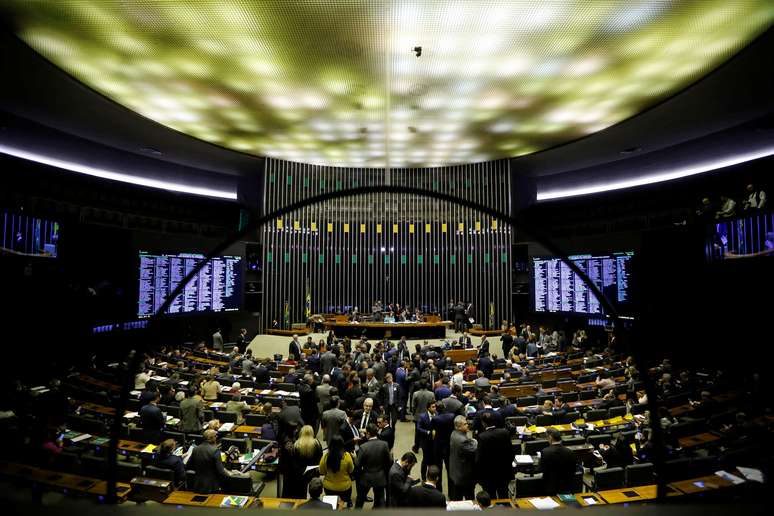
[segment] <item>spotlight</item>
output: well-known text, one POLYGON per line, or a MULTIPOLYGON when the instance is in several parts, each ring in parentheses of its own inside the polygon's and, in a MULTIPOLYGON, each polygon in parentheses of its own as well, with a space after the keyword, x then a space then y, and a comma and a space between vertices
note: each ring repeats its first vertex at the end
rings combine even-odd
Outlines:
POLYGON ((414 52, 417 58, 419 58, 422 54, 422 47, 420 46, 415 46, 413 49, 414 52))

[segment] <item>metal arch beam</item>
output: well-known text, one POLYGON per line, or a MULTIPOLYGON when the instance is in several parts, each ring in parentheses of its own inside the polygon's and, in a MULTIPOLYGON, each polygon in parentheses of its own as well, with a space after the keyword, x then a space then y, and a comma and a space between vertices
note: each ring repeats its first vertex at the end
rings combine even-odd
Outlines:
MULTIPOLYGON (((205 259, 200 261, 183 279, 170 294, 150 319, 149 325, 151 329, 195 275, 200 271, 208 260, 224 252, 227 248, 250 232, 270 221, 304 207, 335 199, 378 193, 387 193, 417 195, 464 206, 510 223, 513 227, 517 227, 558 257, 580 278, 597 299, 614 321, 618 321, 618 312, 609 300, 577 265, 567 258, 567 254, 539 229, 531 228, 520 214, 508 214, 484 205, 448 194, 414 187, 385 185, 360 187, 324 193, 307 198, 252 219, 245 227, 233 233, 218 245, 207 253, 205 259)), ((127 366, 125 370, 115 417, 110 432, 110 441, 108 455, 107 488, 107 502, 116 503, 117 449, 123 415, 128 402, 129 391, 133 388, 133 378, 142 356, 142 348, 129 353, 127 366)), ((653 414, 657 413, 655 409, 655 394, 649 381, 644 381, 653 414)), ((658 428, 655 433, 656 442, 660 442, 658 428)))

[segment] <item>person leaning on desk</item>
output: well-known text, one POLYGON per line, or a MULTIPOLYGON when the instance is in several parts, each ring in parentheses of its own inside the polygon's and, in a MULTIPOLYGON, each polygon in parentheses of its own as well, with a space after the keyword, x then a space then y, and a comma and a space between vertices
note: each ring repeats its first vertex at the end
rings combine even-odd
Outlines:
POLYGON ((224 468, 221 456, 221 452, 216 443, 217 439, 217 432, 211 428, 203 432, 204 441, 195 447, 191 454, 187 467, 196 473, 193 491, 200 494, 209 494, 218 492, 221 488, 221 481, 232 475, 224 468))

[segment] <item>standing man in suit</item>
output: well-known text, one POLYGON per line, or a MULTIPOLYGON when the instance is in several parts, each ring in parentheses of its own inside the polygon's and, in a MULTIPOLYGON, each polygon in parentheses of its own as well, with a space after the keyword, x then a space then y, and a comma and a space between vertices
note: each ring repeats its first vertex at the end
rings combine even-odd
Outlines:
POLYGON ((507 358, 509 355, 511 349, 514 345, 514 339, 509 330, 504 332, 500 338, 502 346, 502 357, 507 358))
POLYGON ((462 302, 458 302, 454 307, 454 313, 455 331, 459 333, 464 331, 466 327, 465 320, 465 306, 462 302))
POLYGON ((454 418, 454 425, 455 429, 451 435, 450 442, 449 481, 449 499, 454 500, 473 500, 475 482, 474 469, 477 445, 477 441, 468 435, 468 423, 466 417, 461 415, 454 418))
POLYGON ((299 398, 299 404, 302 417, 307 424, 313 427, 315 435, 319 429, 320 414, 318 409, 313 374, 307 373, 304 377, 303 382, 298 386, 299 398))
POLYGON ((436 463, 435 459, 434 442, 434 433, 432 427, 432 420, 436 413, 436 402, 432 399, 427 406, 427 410, 418 417, 415 430, 418 442, 422 450, 422 460, 420 469, 422 481, 426 478, 426 472, 429 466, 436 463))
POLYGON ((196 473, 193 491, 200 494, 208 494, 220 491, 221 482, 229 476, 223 465, 221 458, 221 451, 216 447, 217 432, 212 429, 208 429, 203 432, 204 441, 195 447, 188 461, 187 468, 192 470, 196 473))
POLYGON ((391 425, 395 425, 398 419, 400 401, 401 399, 399 386, 393 380, 393 376, 390 372, 385 375, 385 382, 381 389, 381 406, 388 418, 391 425))
POLYGON ((322 413, 321 424, 324 434, 324 439, 329 446, 334 436, 339 436, 342 427, 347 420, 347 413, 342 409, 343 401, 338 398, 338 396, 334 396, 331 400, 331 408, 322 413))
POLYGON ((300 429, 305 424, 302 416, 300 407, 296 405, 289 405, 283 398, 282 407, 278 417, 278 442, 283 443, 286 437, 295 438, 292 434, 296 429, 300 429))
POLYGON ((443 466, 445 462, 447 475, 450 469, 450 441, 452 433, 454 430, 454 414, 446 412, 443 405, 436 404, 436 416, 432 419, 431 426, 434 433, 434 450, 435 456, 434 463, 440 468, 439 475, 439 480, 442 484, 443 466))
POLYGON ((481 341, 478 352, 478 356, 481 357, 485 355, 485 354, 488 355, 490 351, 490 345, 486 335, 483 335, 481 341))
POLYGON ((410 477, 411 470, 417 462, 416 456, 411 452, 405 452, 399 461, 394 462, 390 470, 388 480, 387 503, 389 507, 405 506, 406 504, 408 493, 411 487, 416 481, 410 477))
POLYGON ((201 399, 195 396, 195 391, 192 389, 184 391, 187 397, 180 402, 180 431, 184 433, 201 433, 203 416, 203 404, 201 399))
POLYGON ((388 447, 391 452, 394 445, 395 437, 395 431, 393 427, 389 424, 389 418, 385 415, 379 415, 377 418, 378 438, 388 444, 388 447))
POLYGON ((329 347, 320 357, 320 369, 322 374, 330 374, 332 370, 337 366, 338 360, 336 356, 332 350, 329 347))
POLYGON ((362 437, 364 437, 368 426, 371 424, 376 424, 376 416, 373 411, 374 401, 372 398, 366 398, 363 402, 362 409, 359 413, 357 419, 357 426, 362 437))
POLYGON ((240 349, 244 349, 246 350, 249 343, 247 336, 247 329, 241 327, 239 335, 236 340, 236 348, 240 349))
POLYGON ((358 451, 359 444, 362 440, 359 430, 356 424, 356 420, 354 416, 354 412, 351 410, 346 410, 347 417, 346 422, 341 425, 339 433, 344 443, 345 450, 353 455, 358 451))
POLYGON ((407 504, 410 507, 446 507, 446 498, 438 486, 441 484, 440 472, 438 467, 434 465, 428 468, 426 480, 421 485, 415 486, 409 489, 407 504))
POLYGON ((385 507, 385 491, 387 484, 387 478, 392 462, 391 455, 387 444, 377 438, 378 431, 375 424, 369 424, 366 430, 367 441, 361 445, 355 463, 355 469, 357 473, 357 489, 356 508, 362 509, 369 491, 373 488, 374 508, 385 507))
POLYGON ((496 427, 493 412, 483 412, 480 417, 481 423, 484 430, 478 434, 478 446, 476 456, 476 463, 477 479, 482 488, 494 498, 508 498, 508 485, 513 476, 512 463, 512 453, 506 453, 512 448, 509 432, 505 429, 496 427))
POLYGON ((224 348, 223 343, 223 339, 220 328, 217 328, 215 332, 212 336, 213 349, 219 351, 223 351, 224 348))
POLYGON ((543 476, 545 494, 551 496, 561 493, 571 493, 573 490, 573 483, 577 467, 577 460, 574 453, 570 450, 562 445, 560 432, 553 428, 548 428, 546 432, 549 446, 543 449, 541 453, 540 468, 542 470, 543 476))
POLYGON ((289 345, 288 358, 297 362, 300 362, 302 353, 298 335, 294 334, 292 339, 289 345))
POLYGON ((145 405, 139 410, 139 414, 143 430, 144 442, 151 444, 159 444, 162 439, 162 432, 164 429, 166 419, 158 405, 160 398, 159 392, 155 390, 155 396, 151 399, 149 403, 145 405))

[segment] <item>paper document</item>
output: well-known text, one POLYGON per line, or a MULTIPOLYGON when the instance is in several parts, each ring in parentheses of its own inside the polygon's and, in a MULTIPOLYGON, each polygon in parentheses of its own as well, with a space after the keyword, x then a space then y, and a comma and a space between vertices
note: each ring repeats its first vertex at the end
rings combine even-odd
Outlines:
POLYGON ((224 403, 222 402, 212 402, 210 405, 211 408, 220 408, 224 406, 224 403))
POLYGON ((476 510, 476 505, 470 500, 466 500, 464 501, 451 501, 447 502, 446 509, 448 511, 459 511, 476 510))
POLYGON ((322 501, 329 504, 334 509, 332 510, 337 510, 338 506, 338 496, 334 495, 326 495, 322 497, 322 501))
POLYGON ((731 482, 735 485, 743 483, 745 480, 737 476, 729 473, 723 470, 715 471, 715 475, 719 476, 719 477, 731 482))
POLYGON ((124 414, 124 418, 131 419, 132 419, 138 416, 139 415, 138 412, 127 412, 124 414))
POLYGON ((218 431, 221 432, 228 432, 232 431, 235 425, 234 424, 229 422, 230 423, 224 423, 219 427, 218 431))
POLYGON ((259 393, 262 395, 268 395, 272 393, 273 392, 269 389, 266 389, 262 391, 259 393))
POLYGON ((167 377, 156 375, 154 376, 151 376, 151 379, 159 382, 163 382, 169 379, 167 377))
POLYGON ((757 482, 762 483, 764 482, 762 471, 758 469, 745 467, 736 467, 744 476, 748 480, 757 482))
POLYGON ((319 468, 319 465, 313 465, 311 466, 307 466, 304 472, 304 474, 308 473, 310 471, 315 470, 319 468))
POLYGON ((184 380, 182 381, 178 381, 179 385, 187 386, 189 384, 188 380, 184 380))
POLYGON ((514 462, 517 464, 533 464, 533 458, 529 455, 516 455, 515 458, 514 462))
POLYGON ((532 498, 528 501, 536 508, 539 509, 552 509, 560 506, 561 505, 549 497, 542 497, 540 498, 532 498))
POLYGON ((69 440, 74 443, 82 441, 88 439, 92 437, 92 435, 87 433, 85 433, 71 439, 69 440))
POLYGON ((596 499, 592 497, 583 497, 584 502, 588 505, 596 505, 597 503, 596 499))
POLYGON ((44 386, 38 386, 30 388, 30 391, 38 391, 46 389, 46 387, 44 386))

